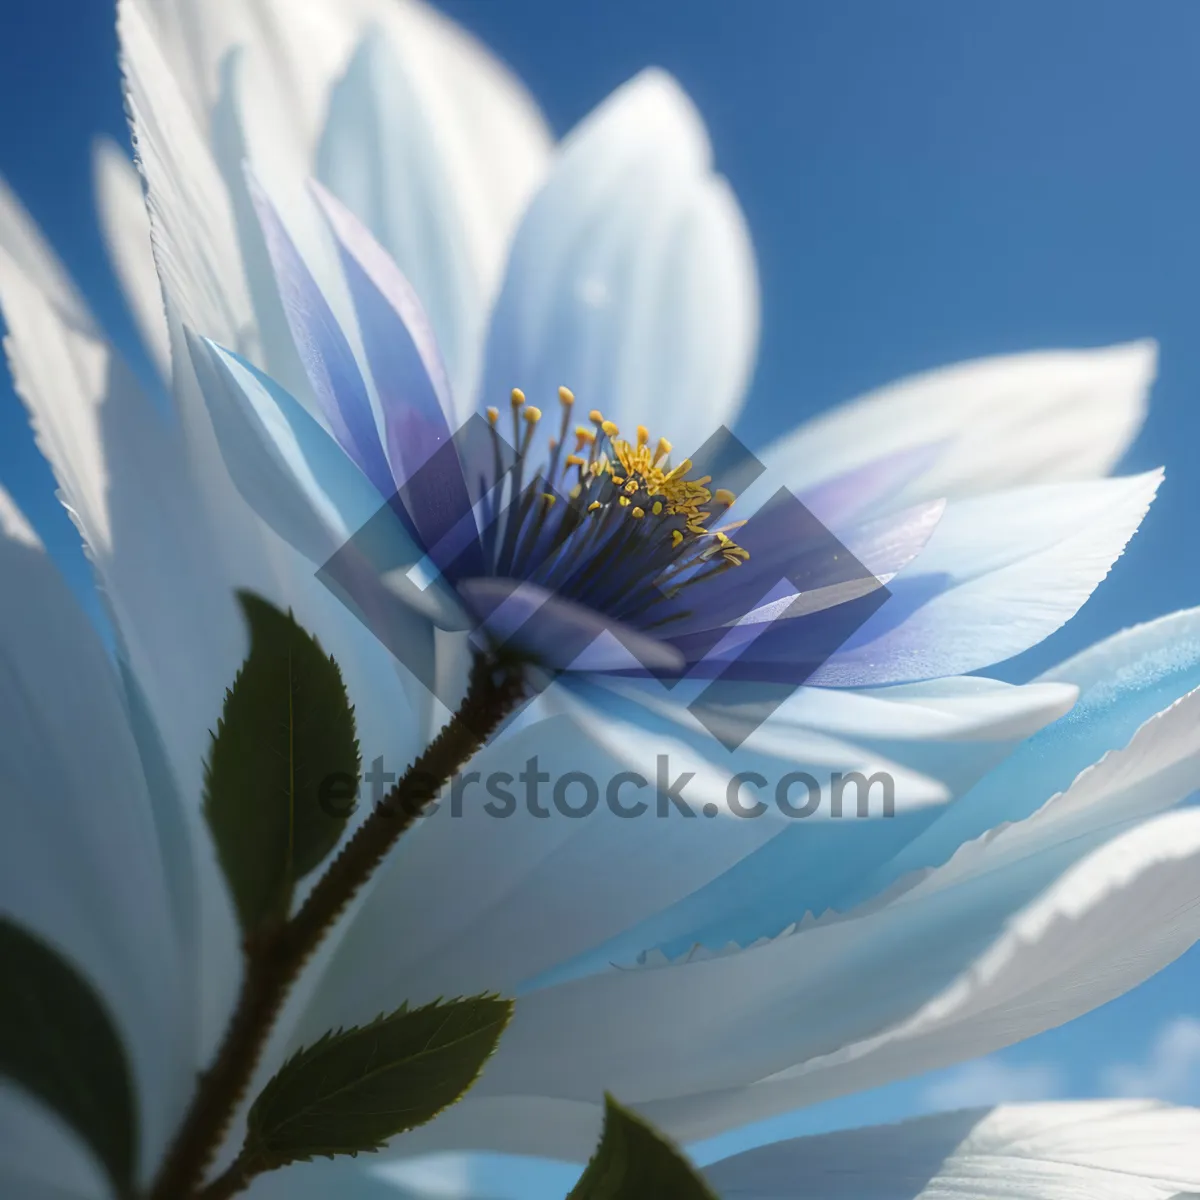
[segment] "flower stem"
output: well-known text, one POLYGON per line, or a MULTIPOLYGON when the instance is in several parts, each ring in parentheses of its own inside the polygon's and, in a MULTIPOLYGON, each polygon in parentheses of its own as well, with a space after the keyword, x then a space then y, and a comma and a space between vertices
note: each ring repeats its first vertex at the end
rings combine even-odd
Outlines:
POLYGON ((344 845, 296 913, 284 924, 246 939, 244 975, 238 1002, 211 1067, 201 1075, 195 1095, 149 1193, 149 1200, 176 1200, 193 1195, 222 1200, 245 1187, 257 1170, 242 1158, 203 1191, 202 1181, 247 1090, 279 1011, 306 961, 400 836, 419 818, 438 790, 469 760, 513 710, 524 692, 520 670, 481 656, 474 662, 466 695, 455 714, 344 845))
POLYGON ((197 1200, 226 1200, 245 1189, 260 1171, 253 1162, 247 1160, 243 1155, 239 1155, 229 1167, 200 1190, 197 1194, 197 1200))

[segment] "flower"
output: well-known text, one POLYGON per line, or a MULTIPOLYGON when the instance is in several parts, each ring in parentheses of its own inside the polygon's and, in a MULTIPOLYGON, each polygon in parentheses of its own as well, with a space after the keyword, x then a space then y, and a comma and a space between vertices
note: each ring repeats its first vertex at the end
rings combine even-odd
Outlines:
MULTIPOLYGON (((802 683, 830 657, 840 665, 845 653, 837 648, 886 598, 881 585, 918 554, 942 511, 941 501, 907 508, 890 518, 851 522, 845 536, 870 565, 866 567, 783 489, 745 519, 718 526, 738 500, 705 469, 752 480, 761 466, 718 435, 699 450, 705 463, 674 458, 672 443, 639 425, 631 441, 596 408, 578 425, 573 392, 560 386, 556 399, 562 418, 550 421, 515 388, 503 421, 498 407, 454 433, 447 417, 455 407, 429 323, 411 287, 364 227, 318 184, 316 194, 337 240, 386 427, 377 434, 367 385, 329 304, 302 261, 271 202, 252 180, 251 189, 297 351, 333 436, 328 435, 281 387, 234 353, 187 331, 191 356, 234 482, 280 534, 317 559, 332 552, 320 573, 345 593, 402 661, 414 638, 411 613, 395 616, 380 588, 364 581, 362 567, 381 555, 391 590, 445 630, 477 623, 491 645, 542 665, 590 675, 678 676, 802 683), (420 584, 410 573, 428 563, 420 584)), ((843 518, 862 508, 863 481, 838 480, 843 518)))
MULTIPOLYGON (((26 218, 6 200, 0 280, 14 375, 96 569, 117 638, 119 679, 13 507, 5 505, 4 686, 24 721, 3 735, 4 775, 46 795, 4 842, 3 907, 83 965, 113 1009, 134 1061, 144 1121, 142 1173, 152 1170, 227 1014, 239 967, 231 912, 197 808, 204 738, 245 647, 231 589, 246 585, 291 604, 344 667, 368 755, 403 764, 438 720, 436 707, 312 573, 387 499, 394 462, 380 488, 343 447, 370 461, 377 413, 403 424, 416 412, 458 429, 479 396, 553 397, 564 381, 615 426, 607 467, 627 470, 659 443, 732 421, 750 368, 756 324, 753 264, 740 216, 690 104, 664 75, 643 76, 613 97, 551 156, 539 117, 515 81, 449 24, 415 5, 310 5, 259 31, 234 7, 122 3, 122 52, 155 252, 150 270, 142 198, 116 157, 99 167, 116 261, 171 385, 179 426, 163 424, 26 218), (313 168, 399 260, 447 357, 443 389, 422 332, 378 347, 302 189, 313 168), (282 216, 258 225, 245 157, 282 216)), ((1143 515, 1159 476, 1103 480, 1140 423, 1153 353, 1140 346, 983 361, 904 383, 834 413, 761 454, 771 480, 794 489, 892 595, 812 683, 794 694, 732 754, 679 703, 634 680, 561 687, 476 761, 481 774, 515 777, 535 753, 547 775, 655 773, 660 754, 693 780, 695 802, 728 808, 731 780, 833 768, 891 772, 898 815, 889 821, 543 819, 525 809, 497 822, 471 804, 438 810, 399 850, 305 981, 267 1056, 397 1002, 489 988, 520 993, 516 1021, 478 1087, 459 1105, 393 1150, 487 1148, 584 1157, 592 1147, 605 1086, 686 1141, 797 1105, 987 1051, 1068 1019, 1134 985, 1194 942, 1200 828, 1192 811, 1168 812, 1195 781, 1198 617, 1188 612, 1114 638, 1021 688, 965 675, 1035 643, 1071 616, 1112 565, 1143 515)), ((3 1096, 25 1149, 11 1170, 80 1195, 95 1190, 75 1149, 19 1097, 3 1096)), ((462 654, 419 606, 395 609, 436 675, 453 675, 462 654)), ((645 490, 677 508, 681 537, 717 541, 686 495, 645 490)), ((347 1188, 362 1167, 334 1163, 347 1188)))
MULTIPOLYGON (((644 965, 538 991, 518 1004, 518 1048, 500 1051, 501 1089, 523 1076, 521 1096, 496 1095, 490 1067, 480 1088, 428 1128, 425 1145, 494 1146, 582 1156, 593 1131, 591 1085, 604 1076, 629 1086, 688 1070, 731 1074, 735 1066, 691 1051, 729 1044, 714 1028, 747 1029, 741 1052, 796 1063, 752 1085, 684 1094, 640 1104, 684 1137, 998 1046, 1116 995, 1193 941, 1200 821, 1190 808, 1154 816, 1193 786, 1197 752, 1195 691, 1141 724, 1124 749, 1109 753, 1041 807, 1037 800, 1200 672, 1200 614, 1193 611, 1120 635, 1050 673, 1084 689, 1077 710, 1027 742, 961 800, 966 825, 988 826, 996 803, 1017 793, 1033 813, 967 843, 942 867, 912 872, 890 902, 863 905, 845 918, 808 922, 766 946, 670 966, 644 965), (778 1003, 809 1011, 828 1004, 847 1031, 830 1052, 811 1052, 827 1034, 819 1022, 772 1020, 778 1003), (666 1004, 672 1021, 653 1030, 644 1015, 666 1004), (927 952, 935 938, 945 958, 927 952)), ((0 563, 10 584, 0 601, 6 710, 20 718, 5 740, 5 779, 43 802, 12 809, 15 826, 1 845, 5 910, 69 952, 106 996, 129 1047, 139 1087, 148 1168, 192 1087, 197 959, 186 856, 170 841, 180 819, 137 736, 146 714, 130 713, 104 649, 19 514, 4 498, 0 563)), ((1125 1102, 1018 1106, 931 1118, 903 1126, 797 1140, 749 1152, 709 1168, 719 1195, 802 1196, 836 1169, 850 1195, 869 1195, 872 1179, 926 1180, 940 1168, 947 1189, 988 1171, 1043 1197, 1142 1181, 1149 1197, 1194 1188, 1200 1178, 1194 1110, 1125 1102), (900 1154, 922 1174, 897 1175, 900 1154)), ((0 1093, 5 1143, 0 1178, 14 1195, 105 1195, 94 1166, 65 1130, 15 1091, 0 1093)), ((344 1158, 261 1177, 253 1195, 387 1194, 377 1170, 344 1158)), ((894 844, 872 883, 909 866, 894 844)), ((861 857, 846 865, 843 887, 854 885, 861 857)), ((358 986, 375 984, 365 963, 358 986)))

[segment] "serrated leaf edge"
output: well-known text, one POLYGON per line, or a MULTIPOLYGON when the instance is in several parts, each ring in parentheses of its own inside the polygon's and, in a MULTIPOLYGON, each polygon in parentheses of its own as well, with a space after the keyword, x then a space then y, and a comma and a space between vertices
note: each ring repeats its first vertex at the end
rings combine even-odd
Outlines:
MULTIPOLYGON (((258 1094, 247 1113, 247 1137, 243 1154, 263 1165, 265 1169, 274 1169, 292 1162, 310 1162, 315 1157, 334 1159, 338 1157, 356 1157, 361 1153, 376 1153, 385 1148, 388 1142, 383 1141, 350 1149, 314 1147, 305 1154, 275 1155, 258 1145, 254 1129, 254 1117, 277 1083, 288 1069, 310 1059, 336 1039, 366 1032, 390 1020, 440 1007, 448 1008, 459 1003, 484 1001, 497 1004, 503 1012, 500 1034, 511 1020, 515 1007, 514 1001, 494 993, 484 993, 479 995, 454 997, 448 1000, 441 997, 412 1009, 406 1001, 390 1013, 382 1012, 369 1022, 361 1025, 342 1026, 329 1030, 309 1046, 300 1048, 286 1060, 258 1094)), ((495 1043, 457 1097, 434 1110, 420 1125, 427 1124, 455 1103, 475 1084, 498 1047, 499 1033, 495 1043)), ((465 1039, 457 1039, 438 1048, 443 1049, 465 1039)), ((428 1052, 423 1050, 413 1061, 428 1052)))

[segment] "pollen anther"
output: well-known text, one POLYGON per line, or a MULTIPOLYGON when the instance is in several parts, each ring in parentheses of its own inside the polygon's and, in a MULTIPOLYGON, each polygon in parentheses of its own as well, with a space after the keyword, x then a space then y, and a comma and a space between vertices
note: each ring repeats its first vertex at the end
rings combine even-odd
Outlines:
MULTIPOLYGON (((534 577, 539 569, 552 579, 582 555, 646 555, 644 584, 631 584, 635 597, 639 588, 672 579, 671 594, 744 562, 751 556, 728 535, 744 522, 727 523, 718 529, 710 527, 712 518, 722 518, 735 500, 735 493, 723 488, 711 489, 712 476, 689 477, 695 466, 689 458, 672 464, 672 443, 664 437, 653 441, 648 426, 637 424, 633 438, 621 438, 618 425, 596 409, 589 411, 590 425, 576 424, 574 453, 567 453, 574 393, 560 386, 561 420, 543 438, 539 425, 544 413, 518 388, 511 389, 514 464, 512 485, 519 502, 512 506, 496 547, 494 567, 500 573, 534 577), (557 495, 546 490, 573 468, 578 472, 567 485, 568 505, 556 509, 557 495), (613 528, 613 519, 622 511, 643 525, 636 535, 613 528), (572 546, 580 512, 600 515, 572 546), (550 452, 542 466, 531 461, 535 442, 550 452), (640 533, 652 534, 653 551, 637 549, 648 544, 640 533), (553 557, 562 553, 561 569, 553 557)), ((486 418, 492 427, 497 476, 501 470, 501 444, 495 431, 501 410, 488 406, 486 418)))

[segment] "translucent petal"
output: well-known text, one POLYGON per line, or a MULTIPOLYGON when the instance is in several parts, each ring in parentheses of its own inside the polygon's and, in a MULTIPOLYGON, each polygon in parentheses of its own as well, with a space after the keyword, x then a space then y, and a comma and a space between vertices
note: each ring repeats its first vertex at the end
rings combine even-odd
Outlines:
POLYGON ((897 505, 935 497, 962 498, 1016 485, 1088 479, 1105 475, 1115 466, 1141 426, 1156 368, 1157 346, 1148 340, 1097 349, 1043 351, 986 358, 948 366, 893 383, 829 412, 774 443, 762 455, 773 477, 803 490, 875 460, 935 443, 941 451, 922 473, 894 496, 897 505))
POLYGON ((705 1170, 709 1182, 725 1200, 797 1200, 816 1195, 829 1200, 985 1200, 1002 1193, 1009 1200, 1167 1200, 1200 1187, 1200 1109, 1176 1108, 1150 1101, 1034 1104, 939 1114, 884 1127, 871 1127, 775 1143, 726 1159, 705 1170))
POLYGON ((537 404, 563 384, 575 390, 585 410, 595 407, 627 430, 646 422, 686 452, 735 418, 751 370, 758 332, 758 297, 753 255, 741 213, 726 182, 711 174, 711 153, 701 120, 677 84, 662 72, 648 71, 614 93, 566 139, 545 187, 534 199, 518 231, 489 336, 483 395, 489 401, 520 385, 537 404))

